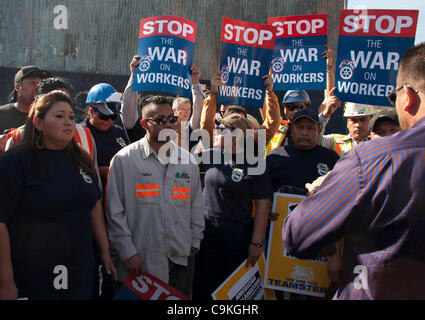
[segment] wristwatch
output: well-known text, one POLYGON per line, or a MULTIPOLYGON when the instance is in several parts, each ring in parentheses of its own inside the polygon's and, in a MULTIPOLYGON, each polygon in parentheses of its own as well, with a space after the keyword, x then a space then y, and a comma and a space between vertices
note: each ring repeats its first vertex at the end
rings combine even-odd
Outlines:
POLYGON ((194 252, 196 255, 199 251, 199 249, 194 247, 191 247, 191 251, 195 251, 194 252))
POLYGON ((262 248, 262 244, 255 243, 251 241, 250 244, 258 248, 262 248))

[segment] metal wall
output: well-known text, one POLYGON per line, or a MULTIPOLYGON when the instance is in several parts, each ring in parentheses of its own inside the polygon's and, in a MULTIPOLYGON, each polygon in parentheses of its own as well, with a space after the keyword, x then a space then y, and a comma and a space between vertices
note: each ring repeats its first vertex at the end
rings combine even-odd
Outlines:
MULTIPOLYGON (((55 75, 67 78, 72 85, 74 97, 86 91, 96 83, 107 82, 113 85, 117 90, 122 91, 125 87, 129 73, 129 63, 137 48, 139 23, 141 18, 162 15, 175 15, 197 22, 197 30, 194 61, 202 70, 201 81, 207 84, 218 65, 222 16, 235 19, 266 24, 268 17, 328 13, 328 42, 335 54, 337 46, 337 36, 340 10, 346 8, 346 0, 159 0, 0 0, 0 105, 6 103, 8 95, 13 88, 13 78, 18 66, 33 64, 50 71, 55 75), (54 22, 61 15, 53 11, 58 4, 67 8, 68 29, 55 29, 54 22)), ((345 126, 342 116, 342 110, 338 110, 327 126, 327 132, 345 132, 345 126)), ((309 91, 313 107, 317 108, 323 98, 323 91, 309 91)), ((247 111, 259 119, 258 109, 247 111)), ((282 100, 283 92, 277 92, 278 98, 282 100)))
POLYGON ((34 64, 52 71, 60 71, 124 75, 128 74, 128 65, 137 48, 139 22, 141 18, 159 15, 175 15, 197 22, 197 36, 194 62, 203 70, 203 79, 210 79, 218 60, 222 16, 231 18, 267 24, 267 17, 321 13, 328 13, 330 22, 329 28, 331 41, 336 37, 336 19, 344 5, 344 0, 273 0, 267 1, 247 0, 98 0, 1 0, 0 5, 0 67, 14 67, 27 64, 34 64), (53 13, 56 5, 63 5, 67 8, 68 18, 68 30, 56 30, 53 23, 58 14, 53 13))

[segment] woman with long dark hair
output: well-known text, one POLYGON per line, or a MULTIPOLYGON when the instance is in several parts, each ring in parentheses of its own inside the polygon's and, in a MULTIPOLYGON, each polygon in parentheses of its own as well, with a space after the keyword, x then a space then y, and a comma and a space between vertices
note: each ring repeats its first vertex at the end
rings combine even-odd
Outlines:
POLYGON ((19 297, 34 299, 87 299, 91 298, 94 269, 94 252, 92 243, 94 239, 100 252, 101 259, 107 271, 115 277, 116 273, 109 254, 109 248, 99 191, 97 187, 96 178, 89 155, 77 145, 73 138, 75 127, 73 103, 69 96, 60 91, 52 91, 34 101, 29 113, 22 145, 8 152, 0 161, 0 299, 15 299, 19 297))

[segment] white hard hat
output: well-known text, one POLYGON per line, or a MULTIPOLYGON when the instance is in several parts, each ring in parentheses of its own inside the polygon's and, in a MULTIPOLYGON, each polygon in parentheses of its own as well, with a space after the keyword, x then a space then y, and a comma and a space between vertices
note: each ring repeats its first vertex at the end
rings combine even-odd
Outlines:
POLYGON ((372 115, 374 114, 374 110, 373 106, 369 105, 362 104, 349 102, 345 102, 345 111, 343 116, 346 117, 350 117, 363 116, 372 115))

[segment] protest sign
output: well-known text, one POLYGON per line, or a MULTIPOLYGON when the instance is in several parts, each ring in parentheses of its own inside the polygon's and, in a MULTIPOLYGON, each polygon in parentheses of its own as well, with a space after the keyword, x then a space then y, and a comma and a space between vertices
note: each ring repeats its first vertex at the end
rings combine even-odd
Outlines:
POLYGON ((137 53, 140 57, 140 64, 135 70, 133 81, 133 91, 158 91, 190 98, 191 96, 191 74, 190 69, 193 59, 196 31, 196 23, 185 19, 173 16, 157 16, 140 20, 139 36, 137 53))
POLYGON ((180 292, 166 283, 157 278, 151 274, 147 273, 143 275, 138 277, 134 275, 129 275, 113 300, 189 300, 189 298, 184 295, 180 292))
POLYGON ((277 27, 276 39, 271 66, 273 72, 274 90, 288 90, 292 89, 305 90, 322 90, 326 89, 326 59, 320 55, 326 50, 325 46, 327 43, 327 14, 309 15, 268 18, 268 24, 277 27))
POLYGON ((335 76, 336 86, 336 96, 343 101, 383 106, 392 106, 387 98, 388 94, 395 89, 396 79, 401 57, 406 50, 414 44, 418 14, 418 10, 341 10, 337 59, 335 76))
POLYGON ((226 105, 236 105, 250 107, 262 108, 265 95, 264 81, 263 76, 269 74, 269 71, 275 39, 275 27, 271 26, 241 21, 230 19, 223 16, 222 27, 220 57, 220 73, 224 85, 219 87, 218 98, 218 103, 226 105))
POLYGON ((266 264, 265 281, 264 286, 267 288, 289 292, 320 297, 324 297, 331 283, 327 271, 327 264, 328 258, 324 257, 314 260, 299 259, 289 255, 283 245, 282 233, 283 223, 286 217, 294 208, 299 203, 305 198, 304 196, 281 193, 274 193, 273 211, 279 213, 279 218, 271 223, 271 231, 269 235, 268 250, 268 254, 266 264))
POLYGON ((246 269, 246 260, 212 293, 213 300, 275 300, 275 296, 273 291, 269 289, 265 289, 263 286, 264 281, 265 263, 264 255, 261 255, 254 267, 250 266, 246 269))

